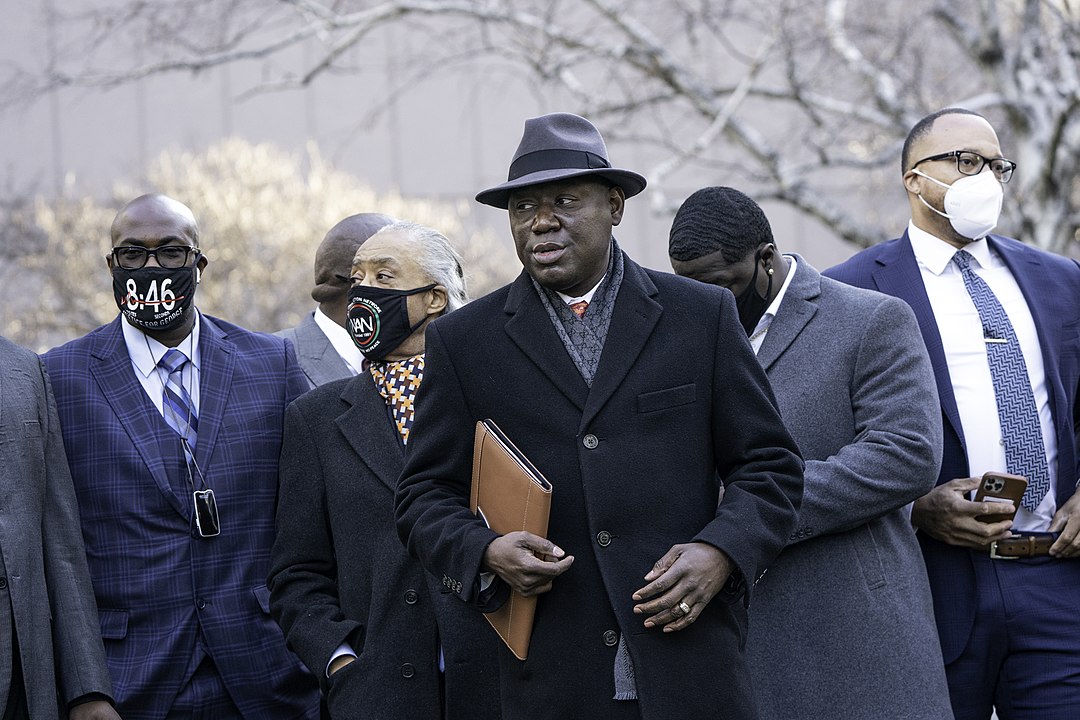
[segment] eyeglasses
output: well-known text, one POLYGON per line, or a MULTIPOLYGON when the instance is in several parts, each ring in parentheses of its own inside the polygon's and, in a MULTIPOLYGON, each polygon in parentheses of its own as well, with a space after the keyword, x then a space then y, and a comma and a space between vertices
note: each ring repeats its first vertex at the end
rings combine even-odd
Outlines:
POLYGON ((181 268, 187 266, 193 253, 197 255, 198 249, 190 246, 178 245, 169 245, 152 249, 136 246, 121 246, 112 248, 112 254, 115 262, 123 269, 139 269, 145 266, 150 256, 153 256, 161 267, 171 269, 181 268))
POLYGON ((1003 158, 987 158, 977 153, 970 151, 952 151, 921 159, 911 167, 917 167, 920 163, 955 158, 958 172, 965 175, 973 176, 981 173, 986 165, 990 166, 991 170, 1001 183, 1008 183, 1017 163, 1003 158))

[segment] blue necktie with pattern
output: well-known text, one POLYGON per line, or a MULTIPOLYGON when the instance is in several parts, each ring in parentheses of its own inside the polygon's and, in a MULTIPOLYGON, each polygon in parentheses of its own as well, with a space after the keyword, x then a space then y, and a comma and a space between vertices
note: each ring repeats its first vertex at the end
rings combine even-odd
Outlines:
POLYGON ((965 286, 980 316, 988 361, 993 383, 1006 457, 1007 472, 1027 477, 1028 485, 1020 505, 1033 512, 1050 489, 1049 473, 1038 413, 1028 374, 1025 360, 1013 327, 1004 309, 986 282, 971 270, 971 254, 962 250, 955 253, 952 260, 961 272, 965 286))
POLYGON ((166 370, 169 375, 163 389, 163 416, 166 421, 186 442, 185 453, 189 455, 194 452, 197 437, 198 421, 190 395, 182 383, 182 369, 189 359, 179 350, 171 347, 158 362, 158 366, 166 370))

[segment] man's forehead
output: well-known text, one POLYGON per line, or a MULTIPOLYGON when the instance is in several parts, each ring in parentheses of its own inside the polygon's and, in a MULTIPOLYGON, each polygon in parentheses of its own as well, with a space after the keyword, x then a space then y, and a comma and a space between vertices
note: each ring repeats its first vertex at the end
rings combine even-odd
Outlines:
POLYGON ((153 242, 163 243, 171 241, 186 244, 196 244, 196 236, 193 226, 178 217, 150 219, 146 218, 135 219, 121 218, 113 227, 112 238, 115 243, 130 243, 153 242))
POLYGON ((194 244, 198 234, 193 214, 183 205, 166 197, 150 201, 131 204, 118 215, 111 228, 113 242, 138 241, 162 241, 171 239, 194 244))
POLYGON ((373 236, 357 249, 353 262, 354 266, 362 263, 375 264, 391 264, 403 266, 416 261, 420 247, 415 240, 401 233, 395 232, 388 232, 373 236))
POLYGON ((995 132, 990 124, 984 119, 975 115, 953 113, 944 115, 936 119, 930 131, 918 144, 922 155, 931 155, 958 150, 971 150, 989 156, 1001 155, 999 142, 995 132))
POLYGON ((512 190, 509 195, 510 199, 557 194, 561 192, 606 192, 611 185, 607 182, 594 176, 586 176, 578 178, 571 178, 530 185, 512 190))
POLYGON ((705 276, 718 277, 735 277, 748 268, 750 272, 754 266, 753 258, 754 252, 750 253, 745 257, 733 263, 726 260, 722 250, 717 250, 694 259, 685 261, 672 261, 678 273, 693 277, 705 276))

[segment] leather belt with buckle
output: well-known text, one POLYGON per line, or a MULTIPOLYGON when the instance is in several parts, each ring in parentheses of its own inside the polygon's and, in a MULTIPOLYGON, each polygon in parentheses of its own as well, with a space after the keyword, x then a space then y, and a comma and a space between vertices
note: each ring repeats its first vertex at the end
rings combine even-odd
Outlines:
POLYGON ((1025 558, 1049 556, 1049 550, 1058 537, 1058 533, 1036 533, 1034 534, 1024 534, 993 542, 990 546, 990 558, 999 559, 1011 560, 1025 558))

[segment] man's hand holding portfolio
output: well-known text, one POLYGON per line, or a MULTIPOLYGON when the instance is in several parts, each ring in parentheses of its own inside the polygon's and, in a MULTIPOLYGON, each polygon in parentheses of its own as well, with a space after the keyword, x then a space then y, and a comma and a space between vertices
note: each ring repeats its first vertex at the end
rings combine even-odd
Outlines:
POLYGON ((516 531, 499 537, 491 542, 484 553, 483 562, 486 568, 494 572, 516 591, 525 596, 532 596, 550 591, 554 579, 570 568, 574 558, 548 540, 525 531, 516 531))

